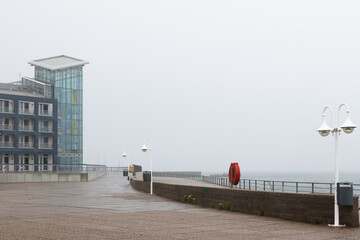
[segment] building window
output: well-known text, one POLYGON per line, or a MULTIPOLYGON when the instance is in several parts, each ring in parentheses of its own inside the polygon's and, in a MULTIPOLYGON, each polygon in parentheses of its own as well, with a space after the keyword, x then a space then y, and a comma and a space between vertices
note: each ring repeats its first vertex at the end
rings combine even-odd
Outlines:
POLYGON ((46 137, 40 137, 39 140, 39 148, 44 149, 51 149, 53 147, 52 144, 52 137, 48 137, 44 136, 46 137))
POLYGON ((4 117, 0 117, 0 130, 13 130, 13 122, 14 122, 13 118, 4 117))
POLYGON ((52 155, 50 154, 40 154, 39 157, 39 164, 40 164, 39 168, 44 171, 51 171, 51 167, 48 166, 53 164, 52 161, 52 155))
POLYGON ((14 146, 13 143, 14 136, 12 135, 4 135, 0 136, 0 147, 12 147, 14 146))
POLYGON ((28 114, 33 115, 34 113, 34 102, 27 102, 19 101, 19 114, 28 114))
POLYGON ((19 119, 19 130, 22 131, 34 131, 34 127, 33 120, 31 119, 19 119))
POLYGON ((52 108, 52 104, 43 103, 39 103, 39 115, 44 116, 52 116, 53 114, 52 108))
POLYGON ((52 121, 44 120, 40 120, 39 123, 39 132, 52 132, 52 121))
POLYGON ((9 164, 9 154, 4 154, 3 159, 3 163, 5 164, 9 164))
POLYGON ((34 156, 31 154, 19 154, 19 171, 33 171, 34 167, 34 156))
POLYGON ((13 101, 11 100, 0 100, 0 112, 7 113, 13 113, 13 101))
POLYGON ((34 141, 32 140, 34 140, 33 136, 30 136, 26 135, 24 136, 19 136, 19 147, 22 148, 33 148, 34 146, 34 141))

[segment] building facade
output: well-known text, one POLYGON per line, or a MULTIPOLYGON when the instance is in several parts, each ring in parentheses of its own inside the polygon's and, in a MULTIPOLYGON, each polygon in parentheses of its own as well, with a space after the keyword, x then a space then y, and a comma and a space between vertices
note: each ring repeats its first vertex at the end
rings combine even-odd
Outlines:
POLYGON ((31 61, 28 63, 35 67, 35 71, 34 78, 22 78, 22 85, 28 87, 31 91, 43 94, 51 97, 57 100, 58 104, 58 120, 57 124, 58 134, 58 153, 57 155, 59 164, 83 164, 83 66, 89 62, 67 56, 59 56, 31 61))
POLYGON ((57 162, 58 143, 57 142, 57 129, 58 109, 57 100, 52 98, 47 98, 40 95, 35 95, 24 91, 8 90, 0 89, 0 166, 6 166, 6 171, 52 171, 54 166, 57 162))

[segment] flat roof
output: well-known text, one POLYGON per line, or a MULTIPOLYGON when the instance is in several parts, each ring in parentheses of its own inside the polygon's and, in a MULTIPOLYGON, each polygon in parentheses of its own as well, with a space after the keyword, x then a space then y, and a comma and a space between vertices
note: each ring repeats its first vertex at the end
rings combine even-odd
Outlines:
POLYGON ((60 56, 55 56, 53 57, 35 60, 29 62, 30 65, 35 66, 41 67, 50 70, 57 70, 70 67, 78 66, 82 66, 89 63, 89 62, 79 59, 71 57, 64 55, 58 55, 60 56))
POLYGON ((43 82, 35 79, 34 78, 26 77, 22 77, 22 79, 24 79, 32 81, 38 83, 42 85, 51 85, 53 84, 43 82))
POLYGON ((17 95, 23 96, 34 97, 41 98, 50 99, 50 98, 40 94, 30 92, 26 91, 17 90, 9 89, 1 89, 0 87, 0 94, 17 95))

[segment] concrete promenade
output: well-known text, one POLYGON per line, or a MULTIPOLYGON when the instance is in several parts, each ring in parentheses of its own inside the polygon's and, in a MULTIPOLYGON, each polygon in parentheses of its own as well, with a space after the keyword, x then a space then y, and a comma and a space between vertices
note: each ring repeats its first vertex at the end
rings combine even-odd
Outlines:
MULTIPOLYGON (((340 228, 336 229, 321 225, 314 225, 271 218, 198 207, 192 205, 174 202, 148 194, 137 192, 127 185, 126 178, 117 173, 109 173, 108 175, 92 182, 36 183, 0 184, 0 239, 360 239, 360 228, 340 228)), ((197 181, 185 180, 187 184, 196 184, 197 181)), ((174 178, 174 182, 182 181, 174 178)), ((159 177, 158 181, 165 181, 159 177)))

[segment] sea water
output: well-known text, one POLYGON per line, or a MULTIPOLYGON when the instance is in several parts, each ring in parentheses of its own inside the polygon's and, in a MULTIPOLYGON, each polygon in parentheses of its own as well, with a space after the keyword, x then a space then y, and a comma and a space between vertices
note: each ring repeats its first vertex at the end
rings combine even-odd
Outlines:
MULTIPOLYGON (((251 171, 241 171, 241 179, 265 180, 278 181, 303 182, 310 182, 329 183, 333 183, 335 178, 334 172, 317 172, 313 171, 305 172, 278 172, 268 171, 270 172, 264 171, 259 172, 251 171)), ((351 182, 355 184, 360 184, 360 172, 354 172, 339 172, 339 182, 351 182)), ((206 176, 218 174, 220 175, 227 176, 227 173, 211 172, 205 172, 207 171, 201 173, 206 176)))

